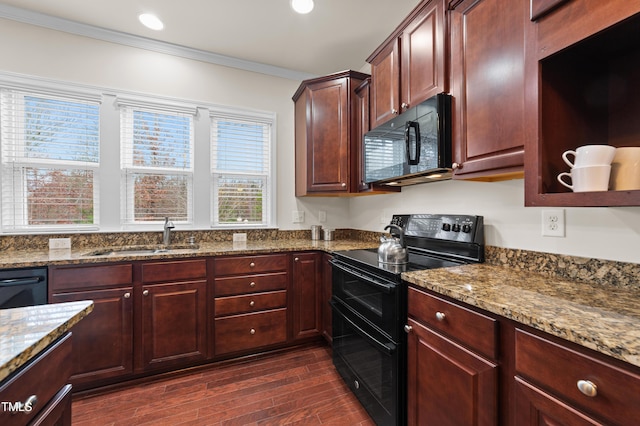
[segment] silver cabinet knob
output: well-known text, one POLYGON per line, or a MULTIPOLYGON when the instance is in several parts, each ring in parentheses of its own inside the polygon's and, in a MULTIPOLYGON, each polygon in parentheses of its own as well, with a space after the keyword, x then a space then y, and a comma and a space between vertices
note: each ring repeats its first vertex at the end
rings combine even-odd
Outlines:
POLYGON ((407 109, 409 106, 410 105, 406 103, 402 103, 401 106, 402 109, 407 109))
POLYGON ((457 169, 461 169, 462 167, 462 165, 456 162, 455 162, 453 163, 452 164, 452 169, 457 170, 457 169))
POLYGON ((131 293, 129 292, 127 292, 122 296, 126 299, 130 298, 131 297, 131 293))
POLYGON ((294 259, 295 262, 299 262, 300 259, 297 257, 295 258, 294 259))
POLYGON ((256 286, 256 283, 252 281, 253 282, 250 282, 249 286, 253 288, 254 287, 256 286))
POLYGON ((347 184, 343 182, 342 184, 341 182, 341 187, 344 188, 348 187, 347 186, 347 184))
POLYGON ((252 299, 252 301, 250 301, 249 305, 252 307, 256 306, 255 305, 255 303, 252 299))
POLYGON ((256 333, 256 330, 252 328, 251 330, 250 328, 250 334, 253 335, 256 333))
POLYGON ((597 396, 597 386, 592 382, 588 380, 580 380, 577 382, 577 386, 580 391, 580 392, 589 397, 593 397, 597 396))
POLYGON ((354 385, 355 389, 359 389, 360 387, 360 385, 358 380, 354 380, 354 385))
POLYGON ((412 330, 412 326, 408 325, 406 325, 404 326, 404 330, 406 333, 410 333, 412 330))
POLYGON ((35 412, 34 409, 38 402, 38 399, 36 395, 31 395, 26 399, 21 408, 24 413, 25 414, 29 415, 33 412, 35 412))
POLYGON ((145 296, 149 295, 149 290, 144 290, 142 294, 145 296))
POLYGON ((391 113, 395 115, 396 114, 398 114, 398 110, 394 108, 394 109, 391 110, 391 113))
POLYGON ((440 321, 440 322, 445 320, 446 316, 443 312, 436 312, 436 314, 435 316, 438 321, 440 321))
POLYGON ((253 262, 251 262, 249 266, 252 268, 256 267, 255 266, 255 263, 253 262))

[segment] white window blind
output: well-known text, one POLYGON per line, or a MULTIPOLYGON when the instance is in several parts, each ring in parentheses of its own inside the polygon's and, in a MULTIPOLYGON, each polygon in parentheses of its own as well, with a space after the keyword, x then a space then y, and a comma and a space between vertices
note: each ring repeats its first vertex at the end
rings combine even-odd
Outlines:
POLYGON ((193 148, 194 144, 193 113, 168 107, 153 105, 146 106, 124 102, 120 104, 121 112, 121 157, 123 218, 125 224, 144 223, 156 223, 169 216, 173 221, 192 222, 193 188, 193 148))
POLYGON ((235 225, 268 225, 270 208, 273 201, 270 191, 271 167, 271 150, 272 120, 259 116, 237 116, 212 113, 211 141, 213 204, 212 209, 214 226, 235 225))
POLYGON ((0 88, 0 126, 2 190, 2 229, 9 230, 55 228, 98 224, 98 182, 93 177, 99 166, 99 101, 90 97, 56 95, 49 91, 30 88, 23 90, 12 88, 0 88))

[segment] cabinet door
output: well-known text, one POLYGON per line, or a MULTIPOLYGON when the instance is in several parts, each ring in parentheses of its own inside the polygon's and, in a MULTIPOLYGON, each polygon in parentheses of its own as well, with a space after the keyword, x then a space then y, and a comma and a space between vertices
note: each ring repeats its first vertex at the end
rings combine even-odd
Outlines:
POLYGON ((350 113, 348 101, 349 97, 349 86, 347 77, 321 82, 309 86, 308 111, 309 122, 307 146, 307 179, 309 192, 349 192, 349 161, 350 125, 349 121, 350 113))
POLYGON ((525 56, 525 23, 529 22, 528 0, 466 0, 450 12, 451 28, 451 92, 454 97, 453 130, 454 178, 494 178, 521 177, 523 173, 525 128, 525 74, 524 70, 525 56))
POLYGON ((72 343, 73 347, 71 363, 73 367, 71 382, 75 388, 80 389, 89 387, 98 381, 127 375, 133 373, 133 287, 124 287, 115 289, 60 293, 56 293, 51 296, 51 302, 55 303, 85 300, 93 300, 94 306, 92 313, 73 327, 73 336, 72 343))
POLYGON ((408 322, 410 329, 407 346, 408 354, 408 424, 421 425, 455 426, 460 425, 497 425, 497 365, 478 356, 463 347, 425 327, 410 318, 408 322))
POLYGON ((400 108, 400 88, 399 84, 400 74, 400 65, 399 60, 400 48, 399 39, 393 39, 371 62, 371 82, 372 80, 370 114, 371 128, 375 128, 396 116, 399 112, 400 108))
POLYGON ((603 424, 593 419, 582 413, 558 399, 530 384, 520 378, 516 377, 516 404, 517 408, 516 415, 516 424, 523 426, 588 426, 601 425, 603 424))
POLYGON ((320 291, 320 284, 321 264, 322 256, 318 253, 298 253, 294 254, 292 295, 293 301, 293 336, 295 339, 318 336, 320 333, 321 327, 320 302, 321 298, 320 291))
POLYGON ((401 97, 400 112, 417 105, 423 101, 437 94, 446 90, 445 83, 446 79, 445 68, 445 0, 433 0, 420 12, 402 32, 401 41, 400 69, 401 97))
POLYGON ((206 358, 207 315, 206 280, 193 282, 146 285, 142 287, 142 330, 141 334, 142 342, 141 346, 143 352, 142 369, 150 369, 168 365, 179 365, 202 360, 206 358))

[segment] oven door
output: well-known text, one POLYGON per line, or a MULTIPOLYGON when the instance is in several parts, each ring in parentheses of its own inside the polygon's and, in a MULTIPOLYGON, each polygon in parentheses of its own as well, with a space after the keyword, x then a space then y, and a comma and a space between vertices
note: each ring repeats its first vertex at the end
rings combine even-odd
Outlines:
POLYGON ((398 322, 405 321, 401 318, 402 308, 406 302, 402 300, 401 286, 395 282, 333 258, 331 261, 333 273, 332 280, 332 295, 372 323, 395 341, 400 340, 398 322))
POLYGON ((333 314, 333 361, 337 370, 370 415, 377 425, 391 425, 402 424, 404 409, 404 373, 402 360, 404 359, 404 347, 392 341, 377 330, 347 307, 334 299, 331 303, 333 314))
POLYGON ((39 305, 47 303, 47 272, 46 268, 35 268, 33 269, 20 269, 0 271, 0 309, 12 308, 39 305))

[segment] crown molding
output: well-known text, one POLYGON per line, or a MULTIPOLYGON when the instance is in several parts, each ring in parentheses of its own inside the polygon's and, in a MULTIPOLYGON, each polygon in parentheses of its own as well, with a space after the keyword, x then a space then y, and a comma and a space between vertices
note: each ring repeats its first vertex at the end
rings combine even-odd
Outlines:
POLYGON ((299 81, 317 77, 316 75, 261 63, 250 61, 174 44, 85 24, 7 5, 0 4, 0 18, 3 18, 77 35, 156 52, 233 68, 299 81))

